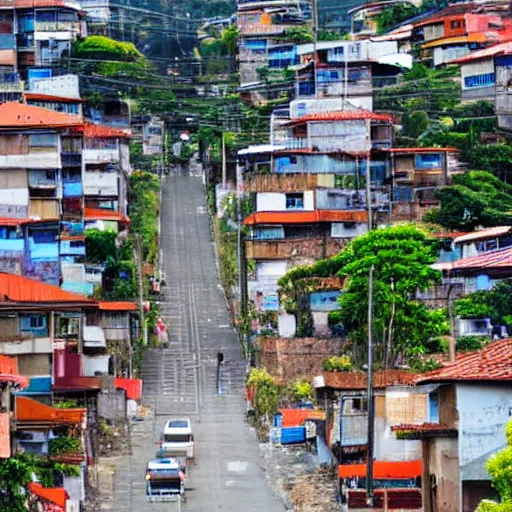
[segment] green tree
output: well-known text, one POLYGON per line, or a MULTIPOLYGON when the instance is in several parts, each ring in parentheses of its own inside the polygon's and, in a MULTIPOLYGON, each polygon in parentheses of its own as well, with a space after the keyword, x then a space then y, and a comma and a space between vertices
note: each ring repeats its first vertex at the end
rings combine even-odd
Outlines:
POLYGON ((237 50, 237 45, 239 34, 238 30, 235 26, 231 26, 224 30, 221 35, 221 40, 226 50, 227 54, 232 56, 236 54, 237 50))
POLYGON ((504 183, 490 173, 481 171, 472 171, 462 175, 454 176, 452 185, 441 189, 437 192, 436 196, 440 203, 439 208, 431 210, 425 217, 425 221, 440 225, 450 230, 473 230, 479 226, 490 227, 500 225, 508 225, 512 223, 512 186, 504 183))
POLYGON ((114 231, 101 231, 96 229, 86 230, 86 253, 88 262, 97 264, 104 263, 110 258, 108 257, 117 258, 117 249, 116 245, 117 233, 114 231))
POLYGON ((0 460, 0 512, 26 512, 24 488, 32 479, 32 473, 34 469, 32 462, 27 456, 22 455, 0 460))
POLYGON ((353 342, 354 358, 362 362, 367 358, 364 350, 367 331, 368 285, 370 268, 374 266, 374 330, 377 361, 389 367, 403 357, 412 357, 426 351, 426 344, 430 338, 444 333, 447 327, 437 311, 429 311, 424 304, 413 299, 417 291, 429 289, 441 279, 440 273, 430 267, 438 258, 437 243, 428 239, 425 233, 413 225, 400 225, 384 229, 378 229, 355 239, 341 252, 332 258, 318 262, 310 267, 299 267, 293 270, 279 282, 282 291, 291 290, 302 282, 312 278, 337 275, 344 280, 343 292, 339 298, 340 310, 331 313, 330 322, 341 324, 353 342))
POLYGON ((500 500, 499 502, 492 500, 483 500, 475 512, 512 512, 512 473, 511 469, 512 465, 512 422, 509 422, 506 428, 507 447, 491 456, 487 461, 486 468, 491 477, 493 486, 499 494, 500 500))
POLYGON ((428 114, 424 111, 419 110, 409 113, 405 113, 402 117, 402 121, 403 131, 406 136, 410 137, 417 138, 425 132, 430 126, 430 122, 428 114))

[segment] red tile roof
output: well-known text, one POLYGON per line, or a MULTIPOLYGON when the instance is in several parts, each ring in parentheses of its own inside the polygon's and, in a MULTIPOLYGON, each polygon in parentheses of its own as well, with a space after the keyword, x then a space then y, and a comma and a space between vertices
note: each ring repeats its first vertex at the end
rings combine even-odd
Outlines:
POLYGON ((118 302, 110 301, 100 301, 98 304, 101 311, 123 312, 126 311, 137 311, 138 309, 137 305, 132 302, 124 302, 116 301, 118 302))
POLYGON ((32 482, 27 485, 28 490, 39 498, 43 500, 54 504, 60 507, 64 510, 66 509, 66 503, 69 496, 64 488, 45 488, 39 483, 32 482))
POLYGON ((483 59, 492 58, 499 55, 508 55, 512 53, 512 42, 504 42, 506 43, 497 44, 487 48, 471 53, 470 54, 452 61, 450 63, 461 64, 474 61, 483 59))
POLYGON ((450 268, 453 270, 472 269, 482 269, 486 268, 490 269, 505 268, 512 268, 512 247, 502 249, 488 252, 479 255, 470 257, 459 260, 452 263, 450 268))
MULTIPOLYGON (((373 472, 375 479, 383 480, 386 479, 407 479, 416 478, 422 476, 423 468, 423 464, 421 460, 413 461, 399 461, 395 462, 379 461, 374 461, 373 472)), ((348 465, 338 465, 338 474, 339 478, 366 477, 366 464, 348 464, 348 465)))
POLYGON ((291 427, 302 426, 308 420, 325 420, 326 415, 324 411, 317 410, 303 409, 280 409, 279 411, 282 415, 282 427, 291 427))
POLYGON ((367 222, 367 214, 366 210, 316 210, 301 212, 293 211, 261 212, 253 213, 244 219, 244 225, 273 224, 306 224, 322 222, 367 222))
POLYGON ((416 383, 421 384, 430 382, 453 381, 512 381, 512 339, 508 339, 492 342, 483 349, 479 351, 457 354, 457 358, 456 363, 448 364, 441 368, 423 375, 416 379, 416 383))
POLYGON ((62 409, 52 407, 27 397, 16 396, 15 420, 21 423, 35 423, 39 424, 43 423, 49 425, 82 425, 86 415, 87 410, 84 408, 62 409))
POLYGON ((131 132, 128 130, 124 130, 108 126, 103 125, 99 125, 91 123, 86 123, 84 133, 85 138, 89 139, 100 138, 104 139, 107 138, 123 138, 127 139, 131 138, 131 132))
POLYGON ((314 121, 329 121, 368 120, 393 122, 393 117, 389 115, 379 114, 364 110, 359 110, 355 111, 345 111, 322 113, 318 113, 307 115, 297 119, 292 120, 286 124, 292 125, 296 125, 314 121))
MULTIPOLYGON (((367 374, 362 372, 324 372, 323 375, 326 387, 341 390, 363 390, 367 388, 367 374)), ((414 373, 403 370, 378 370, 374 376, 374 388, 384 388, 388 386, 403 385, 413 385, 419 375, 414 373)))
POLYGON ((82 119, 78 116, 56 112, 52 110, 34 106, 13 102, 8 102, 0 105, 0 129, 19 128, 80 128, 84 125, 82 119))
POLYGON ((89 208, 85 207, 85 219, 90 221, 94 220, 115 221, 128 223, 129 219, 117 211, 108 210, 96 208, 89 208))
POLYGON ((13 8, 20 9, 24 8, 45 7, 65 7, 74 10, 80 10, 77 6, 77 4, 70 1, 62 0, 14 0, 5 5, 3 1, 0 9, 5 8, 13 8))
POLYGON ((50 101, 64 103, 84 103, 85 100, 78 98, 72 98, 53 95, 48 94, 29 92, 25 92, 25 100, 32 101, 50 101))
POLYGON ((85 296, 65 291, 58 287, 35 280, 20 276, 4 273, 0 273, 0 304, 8 302, 17 303, 39 303, 46 304, 59 303, 87 305, 90 304, 94 306, 95 302, 86 298, 85 296))

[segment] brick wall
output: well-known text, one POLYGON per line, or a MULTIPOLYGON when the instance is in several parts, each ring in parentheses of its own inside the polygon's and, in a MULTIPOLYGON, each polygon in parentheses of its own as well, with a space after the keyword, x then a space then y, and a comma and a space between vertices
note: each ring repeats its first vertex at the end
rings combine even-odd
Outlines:
POLYGON ((298 378, 305 378, 310 379, 322 373, 324 360, 331 355, 339 354, 342 340, 338 338, 329 338, 325 339, 315 338, 295 338, 291 339, 277 338, 259 338, 258 343, 260 350, 259 357, 260 365, 281 381, 288 382, 298 378))
POLYGON ((259 175, 248 175, 244 183, 246 192, 277 192, 281 193, 290 192, 299 192, 316 189, 317 185, 317 175, 313 174, 296 174, 290 175, 268 174, 261 174, 259 175))
POLYGON ((336 255, 347 245, 349 239, 333 239, 328 236, 325 240, 322 238, 305 238, 277 241, 258 241, 250 240, 246 241, 246 254, 249 259, 284 259, 300 257, 310 257, 316 259, 320 259, 336 255))

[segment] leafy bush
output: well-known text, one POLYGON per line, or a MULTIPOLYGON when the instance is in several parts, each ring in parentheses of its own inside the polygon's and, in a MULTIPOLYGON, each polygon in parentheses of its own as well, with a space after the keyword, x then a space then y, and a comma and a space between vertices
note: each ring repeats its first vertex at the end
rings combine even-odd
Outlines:
POLYGON ((95 229, 86 230, 86 240, 85 240, 87 259, 89 263, 101 264, 106 262, 110 256, 112 258, 117 258, 117 249, 116 245, 117 233, 113 231, 102 231, 95 229))
POLYGON ((463 336, 457 338, 456 343, 456 349, 461 352, 474 351, 482 349, 489 341, 489 338, 482 336, 463 336))
POLYGON ((309 28, 300 26, 291 26, 286 29, 285 37, 287 41, 292 41, 296 43, 310 43, 314 40, 312 31, 309 28))
POLYGON ((72 454, 76 454, 82 452, 82 448, 81 439, 74 437, 63 436, 53 439, 51 439, 48 444, 49 448, 49 455, 54 456, 72 454))
POLYGON ((340 356, 332 356, 325 360, 323 365, 324 371, 337 372, 344 372, 352 370, 352 362, 350 356, 346 355, 342 355, 340 356))
POLYGON ((402 123, 404 135, 415 138, 419 137, 422 134, 429 128, 430 122, 428 114, 424 111, 415 111, 417 112, 405 113, 402 117, 402 123))
POLYGON ((314 396, 314 392, 311 383, 306 380, 301 380, 299 379, 293 382, 290 389, 294 397, 298 401, 309 401, 313 400, 314 396))
POLYGON ((491 316, 491 310, 488 304, 486 304, 481 295, 472 294, 466 297, 456 300, 454 310, 455 315, 464 319, 475 318, 486 318, 491 316))
POLYGON ((260 416, 267 416, 275 413, 279 402, 279 389, 275 383, 273 378, 266 370, 254 368, 250 372, 247 383, 248 387, 254 390, 255 394, 255 401, 254 405, 256 413, 260 416))
POLYGON ((442 364, 432 358, 425 359, 421 358, 410 358, 409 362, 409 366, 412 371, 418 373, 425 373, 441 368, 442 364))
POLYGON ((99 59, 112 60, 118 60, 128 62, 134 62, 145 57, 136 48, 133 43, 117 41, 104 36, 93 35, 84 39, 78 40, 74 43, 72 52, 73 56, 81 58, 99 60, 99 59))
POLYGON ((63 401, 57 402, 54 405, 55 408, 64 409, 78 408, 78 404, 77 400, 67 400, 63 401))

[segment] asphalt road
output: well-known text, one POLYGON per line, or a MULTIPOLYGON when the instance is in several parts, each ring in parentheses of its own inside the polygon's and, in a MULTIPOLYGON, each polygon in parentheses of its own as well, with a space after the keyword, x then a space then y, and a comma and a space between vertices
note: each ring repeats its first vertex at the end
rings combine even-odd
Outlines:
POLYGON ((164 177, 162 198, 161 247, 162 266, 167 279, 161 306, 162 315, 169 329, 170 348, 164 349, 150 349, 144 364, 144 402, 153 412, 146 420, 132 424, 129 442, 132 455, 119 463, 114 484, 114 510, 120 512, 179 511, 178 504, 150 504, 146 502, 144 474, 146 462, 156 454, 157 442, 166 420, 172 417, 189 417, 193 423, 196 447, 196 460, 189 472, 187 498, 181 509, 190 512, 282 512, 284 507, 270 485, 261 467, 260 452, 255 432, 245 423, 244 364, 237 338, 230 324, 224 296, 219 279, 214 248, 201 177, 189 175, 164 177), (217 352, 223 352, 225 360, 222 379, 223 394, 218 396, 216 382, 217 352))

